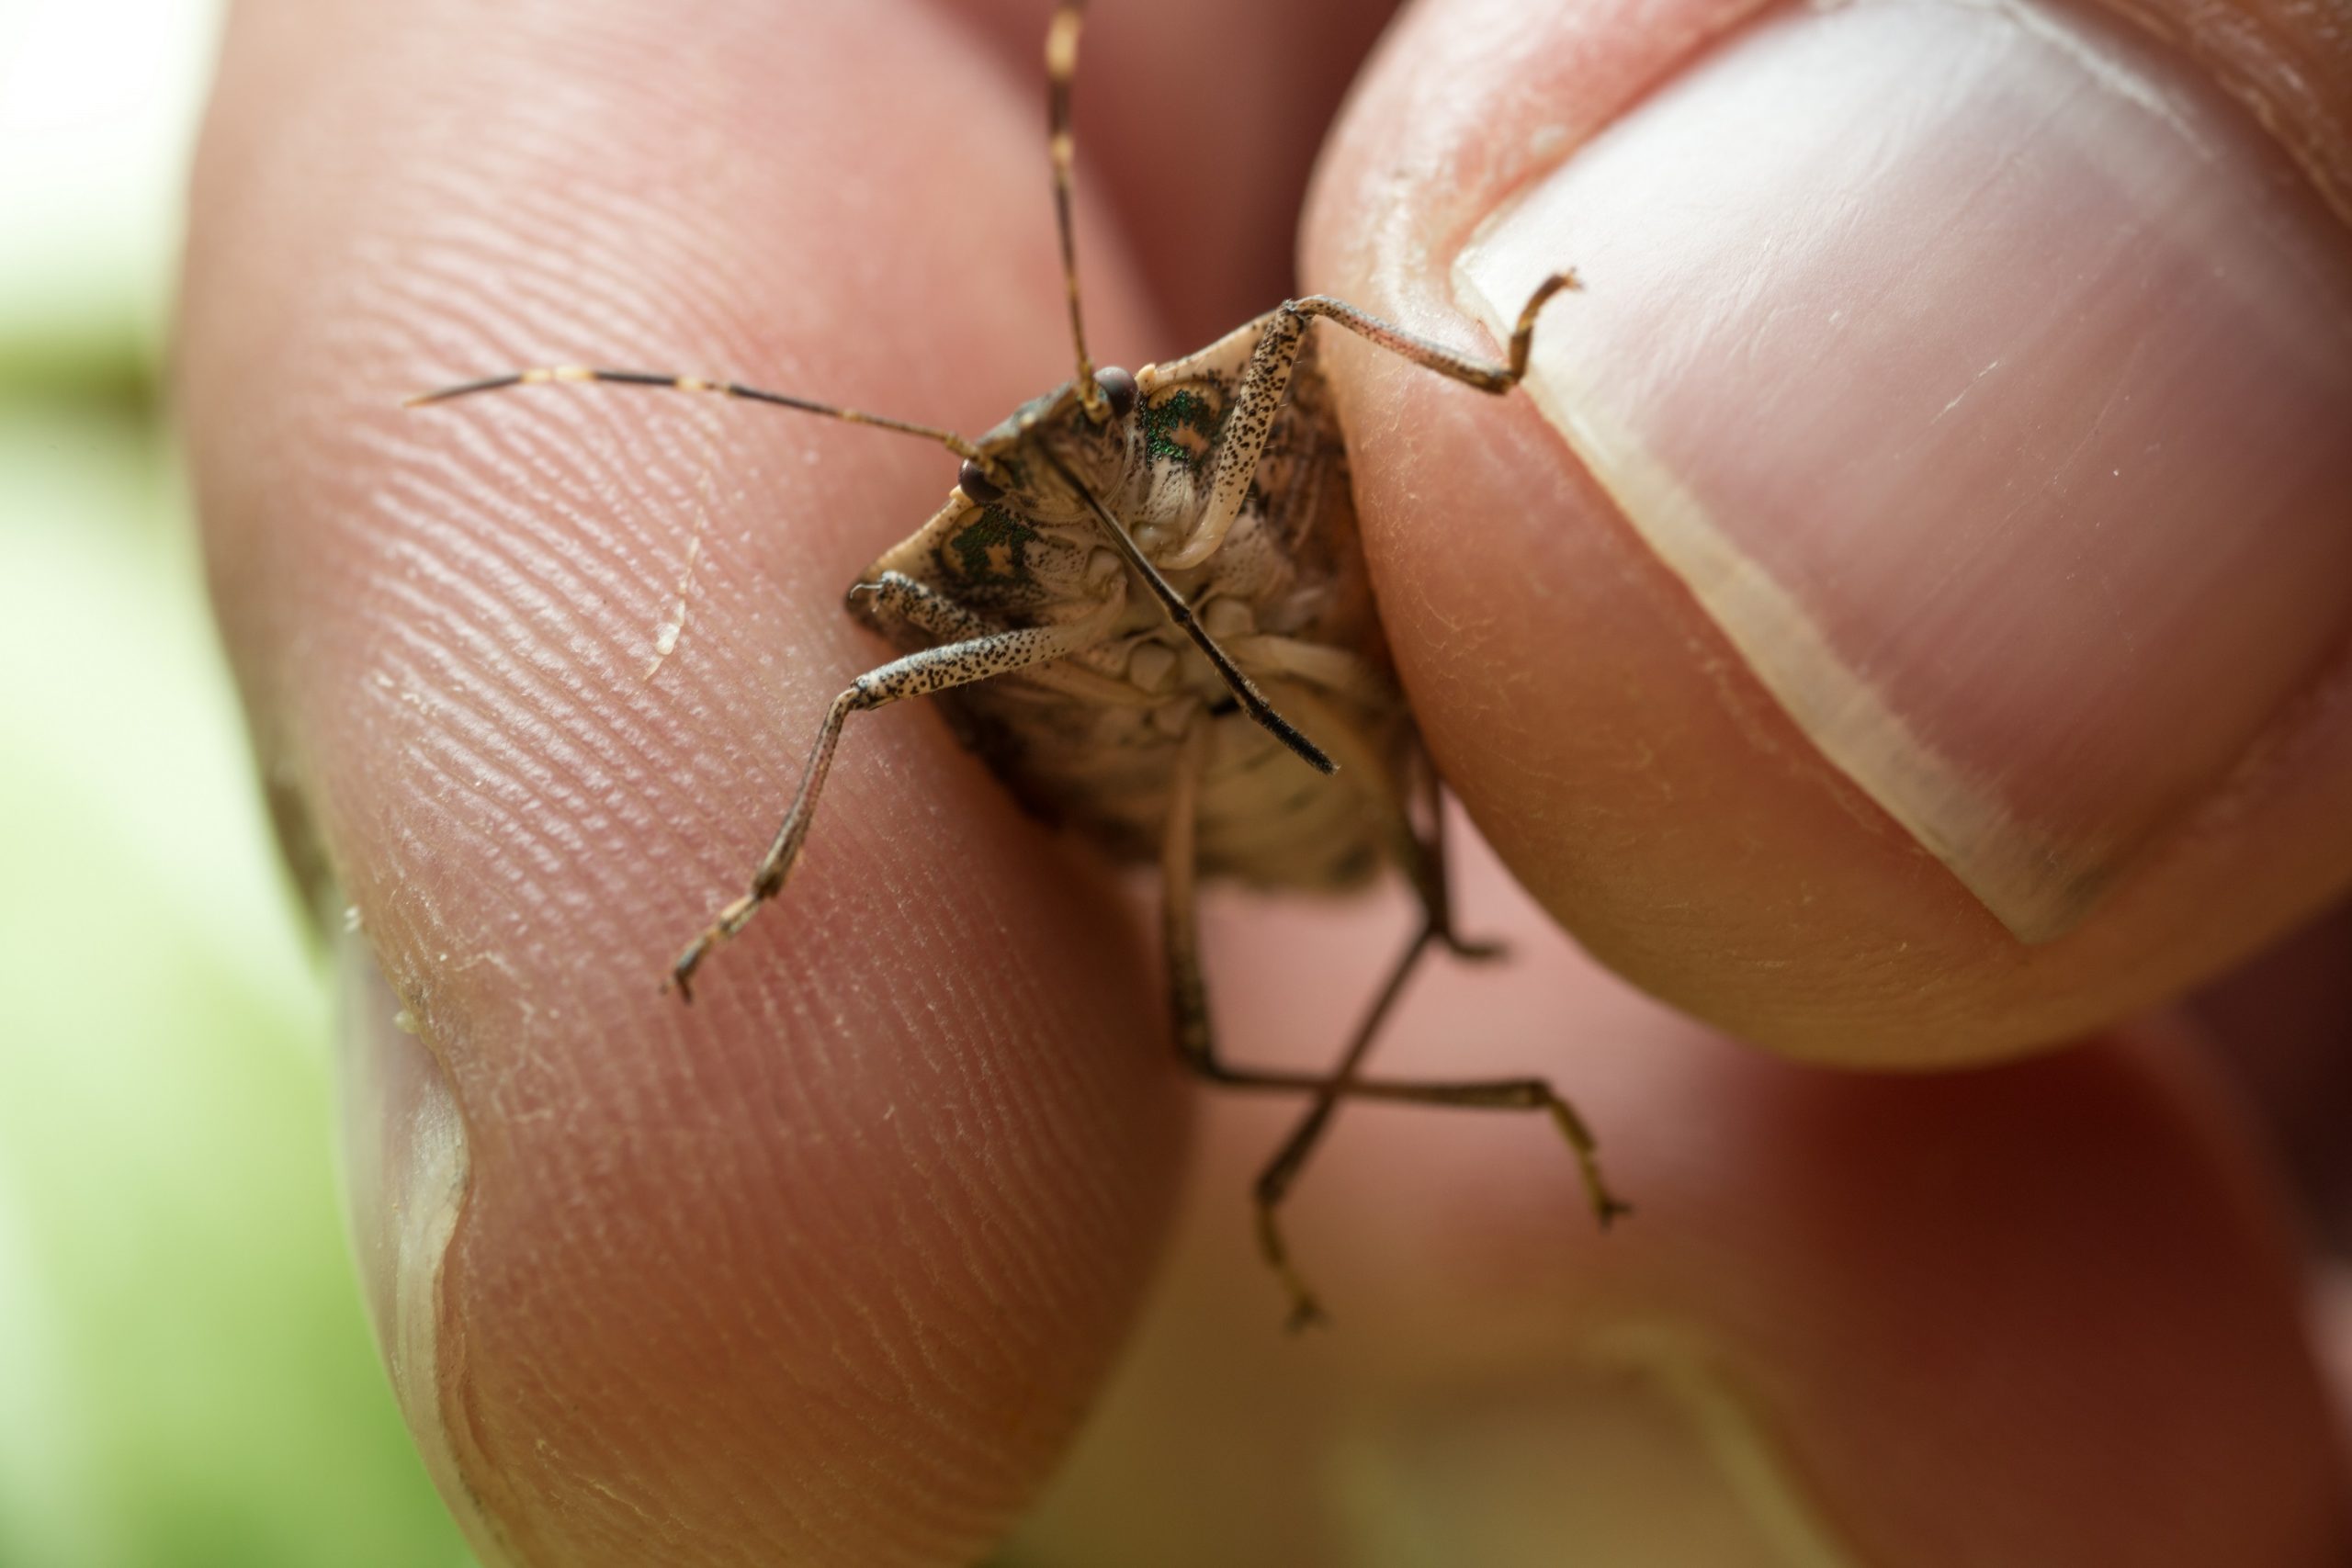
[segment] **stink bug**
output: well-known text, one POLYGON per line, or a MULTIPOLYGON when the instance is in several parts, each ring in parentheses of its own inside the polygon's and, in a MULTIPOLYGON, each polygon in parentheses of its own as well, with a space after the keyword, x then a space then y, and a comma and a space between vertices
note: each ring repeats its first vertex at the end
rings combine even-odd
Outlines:
POLYGON ((1447 894, 1435 777, 1393 675, 1358 542, 1346 451, 1308 329, 1326 320, 1434 372, 1498 395, 1521 380, 1538 312, 1575 275, 1555 273, 1526 301, 1500 364, 1445 347, 1325 295, 1292 299, 1184 358, 1132 372, 1093 365, 1085 345, 1073 233, 1070 96, 1080 28, 1081 0, 1062 0, 1046 37, 1053 187, 1077 373, 974 442, 948 431, 736 383, 663 372, 563 367, 514 371, 419 395, 416 405, 532 384, 599 382, 717 394, 900 432, 940 443, 963 461, 943 509, 850 587, 849 609, 903 655, 854 678, 824 715, 796 793, 747 889, 687 945, 670 971, 683 998, 708 956, 787 885, 850 716, 918 694, 941 696, 959 734, 1028 805, 1131 862, 1157 859, 1162 871, 1165 960, 1177 1047, 1184 1066, 1216 1085, 1308 1096, 1310 1108, 1255 1184, 1258 1239, 1303 1325, 1320 1310, 1290 1262, 1276 1212, 1342 1098, 1547 1112, 1573 1148, 1592 1207, 1602 1224, 1627 1211, 1602 1181, 1591 1133, 1545 1080, 1408 1081, 1360 1076, 1360 1066, 1409 974, 1434 945, 1472 959, 1494 954, 1455 932, 1447 894), (1419 928, 1335 1066, 1326 1074, 1253 1070, 1218 1055, 1196 944, 1195 888, 1202 874, 1281 887, 1348 888, 1393 864, 1409 882, 1423 912, 1419 928))

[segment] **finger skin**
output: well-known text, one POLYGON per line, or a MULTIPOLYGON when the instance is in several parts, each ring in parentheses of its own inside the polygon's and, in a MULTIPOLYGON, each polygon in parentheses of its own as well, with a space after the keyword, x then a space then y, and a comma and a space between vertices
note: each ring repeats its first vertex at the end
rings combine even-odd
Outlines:
MULTIPOLYGON (((215 591, 268 777, 307 813, 368 942, 464 1119, 469 1177, 447 1255, 424 1288, 438 1346, 418 1423, 487 1559, 524 1563, 967 1562, 999 1533, 1051 1467, 1136 1307, 1172 1189, 1183 1118, 1148 959, 1101 871, 1017 811, 930 714, 910 706, 858 718, 790 894, 706 966, 691 1010, 657 986, 683 942, 742 886, 781 809, 824 704, 881 651, 850 628, 839 594, 864 564, 937 507, 955 460, 901 437, 683 397, 560 388, 402 412, 402 395, 514 365, 586 358, 727 374, 976 430, 1062 373, 1066 352, 1035 110, 949 23, 916 6, 381 6, 304 2, 240 8, 198 169, 180 382, 215 591)), ((1093 316, 1108 344, 1148 335, 1114 241, 1086 233, 1093 316)))
MULTIPOLYGON (((1334 342, 1330 360, 1351 439, 1365 544, 1399 666, 1442 769, 1524 884, 1597 954, 1639 985, 1735 1032, 1813 1060, 1928 1065, 1997 1057, 2104 1025, 2215 973, 2324 906, 2352 882, 2352 665, 2340 656, 2278 714, 2253 752, 2066 936, 2024 945, 1806 739, 1524 396, 1483 400, 1351 342, 1334 342)), ((1541 174, 1747 12, 1703 0, 1543 11, 1481 0, 1420 6, 1390 35, 1335 132, 1304 230, 1305 281, 1455 343, 1485 336, 1454 305, 1447 271, 1470 232, 1502 195, 1541 174)), ((2306 174, 2340 168, 2339 123, 2316 110, 2289 118, 2306 174)), ((2271 82, 2238 70, 2230 84, 2249 99, 2310 97, 2308 80, 2278 65, 2271 82)), ((2267 6, 2256 19, 2289 42, 2317 38, 2311 12, 2267 6)), ((2346 100, 2341 51, 2321 39, 2305 56, 2346 100)))
MULTIPOLYGON (((1403 1108, 1345 1110, 1286 1211, 1295 1256, 1332 1314, 1328 1332, 1281 1336, 1282 1298, 1238 1222, 1250 1179, 1295 1119, 1294 1107, 1238 1100, 1211 1103, 1169 1280, 1095 1423, 1020 1541, 1039 1568, 1216 1562, 1247 1568, 1408 1561, 1411 1542, 1448 1539, 1466 1561, 1894 1564, 2316 1568, 2346 1550, 2344 1456, 2312 1360, 2291 1237, 2232 1101, 2177 1038, 2143 1028, 2043 1059, 1961 1074, 1875 1078, 1773 1061, 1643 998, 1575 953, 1484 854, 1470 854, 1460 905, 1466 931, 1511 943, 1505 967, 1437 964, 1415 982, 1374 1069, 1397 1077, 1544 1072, 1582 1109, 1634 1214, 1604 1235, 1592 1227, 1565 1150, 1536 1119, 1403 1108), (1737 1483, 1656 1439, 1697 1376, 1744 1414, 1764 1460, 1737 1483), (1838 1556, 1759 1548, 1758 1474, 1838 1556), (1751 1517, 1712 1554, 1668 1550, 1682 1518, 1751 1517)), ((1330 997, 1368 997, 1408 919, 1400 900, 1348 913, 1254 908, 1216 906, 1208 958, 1235 1059, 1307 1066, 1337 1042, 1330 997)))
POLYGON ((2352 1253, 2352 1150, 2342 1134, 2348 1111, 2352 1111, 2352 908, 2340 908, 2193 998, 2189 1010, 2226 1067, 2238 1076, 2295 1185, 2315 1241, 2338 1258, 2352 1253))

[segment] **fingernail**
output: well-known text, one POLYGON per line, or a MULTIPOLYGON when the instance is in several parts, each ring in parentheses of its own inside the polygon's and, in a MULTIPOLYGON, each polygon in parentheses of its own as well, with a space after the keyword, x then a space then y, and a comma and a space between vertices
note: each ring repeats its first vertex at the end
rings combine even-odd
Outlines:
POLYGON ((1753 1412, 1712 1365, 1672 1338, 1634 1337, 1582 1371, 1419 1403, 1342 1451, 1333 1472, 1338 1516, 1350 1534, 1350 1562, 1371 1568, 1453 1562, 1524 1568, 1567 1563, 1704 1563, 1710 1568, 1853 1568, 1858 1561, 1828 1524, 1753 1412))
POLYGON ((1502 334, 1542 275, 1573 263, 1587 287, 1549 307, 1537 332, 1529 390, 1642 534, 1820 750, 1932 852, 2020 939, 2043 941, 2072 927, 2167 825, 2212 791, 2352 626, 2352 243, 2250 115, 2165 47, 2097 11, 2002 0, 1861 0, 1776 9, 1720 42, 1495 214, 1456 262, 1456 288, 1502 334))
POLYGON ((355 921, 339 938, 337 959, 340 1005, 338 1073, 346 1219, 372 1325, 400 1407, 435 1483, 485 1566, 507 1561, 464 1482, 448 1439, 440 1389, 443 1267, 464 1201, 469 1171, 466 1131, 446 1074, 423 1036, 423 1026, 388 985, 355 921))

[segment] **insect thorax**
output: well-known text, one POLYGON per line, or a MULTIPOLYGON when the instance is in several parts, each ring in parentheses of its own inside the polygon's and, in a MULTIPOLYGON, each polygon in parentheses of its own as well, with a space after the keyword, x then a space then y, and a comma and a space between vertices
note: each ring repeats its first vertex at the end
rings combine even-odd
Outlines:
MULTIPOLYGON (((1130 582, 1119 620, 1098 646, 1056 664, 940 694, 954 728, 1035 812, 1090 835, 1120 859, 1148 860, 1160 850, 1176 750, 1195 724, 1210 728, 1197 816, 1201 869, 1269 885, 1328 888, 1362 880, 1385 859, 1412 739, 1410 716, 1396 692, 1362 557, 1344 446, 1310 344, 1301 357, 1239 515, 1213 555, 1187 569, 1164 566, 1198 521, 1241 360, 1220 344, 1177 365, 1142 372, 1125 457, 1102 489, 1105 502, 1237 663, 1341 761, 1337 779, 1317 776, 1240 710, 1204 658, 1138 583, 1130 582)), ((924 527, 876 562, 864 581, 894 570, 928 586, 999 628, 1069 622, 1096 613, 1127 571, 1091 519, 1047 523, 1017 508, 1012 495, 984 505, 958 491, 924 527)), ((876 615, 865 594, 851 601, 866 624, 910 649, 941 640, 905 621, 876 615)))

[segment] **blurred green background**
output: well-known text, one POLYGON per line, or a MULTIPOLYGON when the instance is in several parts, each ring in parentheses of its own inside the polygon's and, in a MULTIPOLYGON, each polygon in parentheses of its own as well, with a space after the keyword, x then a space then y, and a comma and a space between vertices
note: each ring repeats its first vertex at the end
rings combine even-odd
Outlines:
POLYGON ((220 17, 213 0, 0 0, 0 637, 12 654, 0 690, 0 1568, 465 1564, 469 1560, 409 1446, 372 1348, 341 1233, 330 1132, 329 1003, 323 964, 274 861, 229 682, 207 615, 192 523, 167 428, 163 370, 185 174, 220 17))

